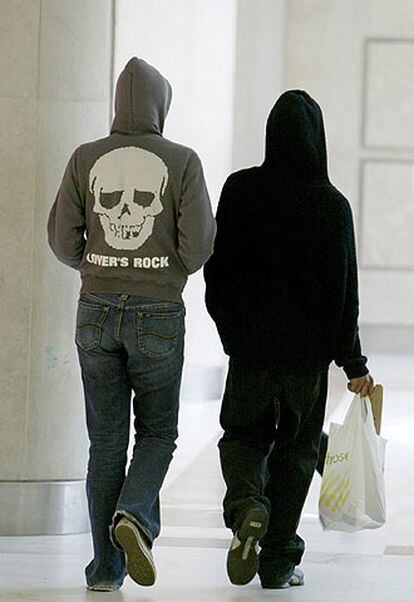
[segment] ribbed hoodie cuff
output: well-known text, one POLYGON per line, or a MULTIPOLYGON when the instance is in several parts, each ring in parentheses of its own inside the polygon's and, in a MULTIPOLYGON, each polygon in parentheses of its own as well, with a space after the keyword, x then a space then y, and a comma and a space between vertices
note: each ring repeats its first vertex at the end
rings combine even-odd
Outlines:
POLYGON ((365 360, 360 360, 354 361, 343 366, 344 371, 349 380, 353 378, 358 378, 364 376, 369 373, 369 371, 365 363, 365 360))

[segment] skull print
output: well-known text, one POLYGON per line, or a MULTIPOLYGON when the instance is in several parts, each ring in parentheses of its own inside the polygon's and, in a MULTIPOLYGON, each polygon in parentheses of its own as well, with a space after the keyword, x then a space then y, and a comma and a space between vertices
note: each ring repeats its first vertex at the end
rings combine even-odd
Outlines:
POLYGON ((142 246, 152 234, 156 216, 162 212, 163 208, 161 201, 168 182, 168 169, 164 162, 156 154, 138 147, 130 146, 115 149, 108 152, 97 159, 89 174, 89 188, 94 197, 94 205, 93 210, 99 217, 104 233, 106 243, 114 249, 125 250, 135 250, 142 246))

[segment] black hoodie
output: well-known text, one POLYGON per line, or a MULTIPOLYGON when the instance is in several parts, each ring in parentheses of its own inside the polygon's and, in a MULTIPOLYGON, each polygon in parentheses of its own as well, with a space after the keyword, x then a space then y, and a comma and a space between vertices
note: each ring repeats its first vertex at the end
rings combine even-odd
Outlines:
POLYGON ((217 230, 213 254, 204 268, 207 309, 215 322, 225 351, 228 355, 242 358, 253 364, 265 364, 280 373, 307 373, 327 369, 332 360, 344 369, 349 379, 367 374, 366 357, 362 355, 358 332, 358 279, 352 211, 347 199, 329 182, 325 136, 322 113, 318 104, 305 91, 293 90, 283 93, 272 108, 267 122, 265 159, 261 166, 245 169, 230 175, 223 188, 216 216, 217 230))

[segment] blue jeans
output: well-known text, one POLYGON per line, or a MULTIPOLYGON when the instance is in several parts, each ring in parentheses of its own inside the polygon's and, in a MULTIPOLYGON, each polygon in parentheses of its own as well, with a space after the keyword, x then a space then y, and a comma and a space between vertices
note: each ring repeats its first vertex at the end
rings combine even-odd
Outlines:
POLYGON ((87 429, 90 442, 86 482, 86 488, 93 543, 94 557, 85 568, 87 585, 122 585, 126 574, 124 552, 116 540, 114 530, 116 523, 125 515, 139 526, 151 547, 160 530, 159 493, 176 446, 179 396, 183 363, 185 323, 185 308, 183 302, 172 302, 122 294, 81 293, 78 302, 75 340, 79 358, 84 392, 87 429), (135 440, 131 462, 125 475, 130 428, 131 391, 135 393, 133 401, 135 440))

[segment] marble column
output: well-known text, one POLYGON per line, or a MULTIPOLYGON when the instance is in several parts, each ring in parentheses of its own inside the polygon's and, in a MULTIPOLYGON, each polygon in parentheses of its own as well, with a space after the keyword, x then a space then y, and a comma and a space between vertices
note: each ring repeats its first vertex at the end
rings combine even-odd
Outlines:
POLYGON ((84 490, 88 443, 84 414, 83 395, 74 339, 76 306, 80 283, 79 274, 57 261, 47 245, 46 221, 67 161, 73 149, 81 143, 107 134, 110 114, 113 6, 110 0, 0 0, 2 20, 0 46, 0 200, 2 218, 0 222, 0 327, 2 344, 0 348, 0 393, 2 412, 0 426, 0 535, 65 533, 87 531, 89 527, 84 490))

